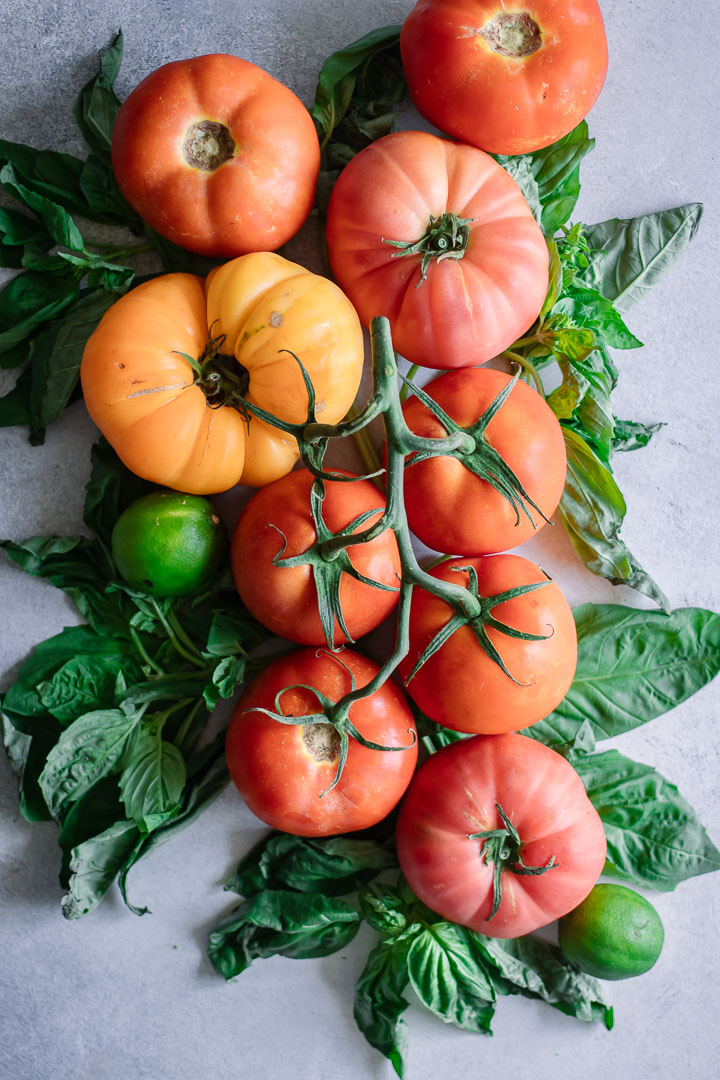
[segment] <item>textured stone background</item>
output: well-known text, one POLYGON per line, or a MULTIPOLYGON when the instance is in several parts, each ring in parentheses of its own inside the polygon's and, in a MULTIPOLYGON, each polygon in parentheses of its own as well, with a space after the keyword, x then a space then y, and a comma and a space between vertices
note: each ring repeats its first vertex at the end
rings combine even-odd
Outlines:
MULTIPOLYGON (((55 828, 29 825, 18 815, 12 779, 3 757, 0 761, 1 874, 0 881, 0 1076, 15 1080, 234 1080, 390 1077, 390 1067, 366 1045, 351 1019, 353 983, 365 960, 369 935, 328 960, 298 963, 279 959, 257 963, 237 984, 223 985, 203 956, 208 929, 232 906, 220 884, 263 829, 229 789, 195 825, 132 872, 130 895, 156 913, 140 920, 127 912, 114 892, 87 920, 66 924, 60 915, 55 828)), ((606 87, 588 121, 598 146, 583 166, 583 189, 576 217, 590 222, 704 200, 707 211, 698 236, 678 266, 631 314, 628 322, 646 348, 619 356, 618 416, 668 423, 645 451, 618 456, 616 474, 629 506, 623 534, 632 551, 665 589, 673 606, 700 605, 720 610, 717 534, 720 526, 717 343, 718 301, 717 65, 720 43, 707 1, 603 0, 612 63, 606 87)), ((77 90, 96 71, 97 53, 122 23, 127 53, 116 89, 122 98, 150 70, 170 60, 210 51, 232 51, 263 66, 310 103, 318 69, 327 54, 377 26, 403 20, 411 0, 208 0, 202 7, 184 0, 126 0, 122 5, 41 0, 22 6, 0 0, 3 54, 0 70, 0 137, 83 154, 71 116, 77 90)), ((652 897, 666 925, 666 947, 655 969, 641 979, 609 986, 617 1020, 612 1034, 521 998, 500 1002, 492 1040, 445 1027, 421 1009, 410 1009, 410 1079, 541 1074, 557 1078, 669 1080, 692 1073, 697 1080, 718 1076, 718 879, 706 876, 652 897)), ((44 448, 30 448, 22 430, 0 430, 0 536, 78 532, 94 428, 79 403, 50 431, 44 448)), ((717 843, 720 839, 717 720, 720 687, 716 684, 648 727, 622 737, 623 751, 653 764, 690 799, 717 843)), ((3 559, 0 563, 2 607, 0 686, 34 644, 78 619, 63 593, 19 573, 3 559)), ((609 600, 643 606, 640 596, 610 586, 581 570, 561 529, 548 530, 526 547, 560 583, 571 601, 609 600)), ((313 263, 317 238, 309 228, 293 250, 313 263)), ((224 502, 231 520, 238 498, 228 497, 224 502)))

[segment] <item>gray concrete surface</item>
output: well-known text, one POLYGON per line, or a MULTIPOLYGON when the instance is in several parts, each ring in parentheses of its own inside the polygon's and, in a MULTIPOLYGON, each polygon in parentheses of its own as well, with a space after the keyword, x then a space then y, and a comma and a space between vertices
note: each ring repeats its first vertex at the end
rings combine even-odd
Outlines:
MULTIPOLYGON (((0 1076, 5 1080, 309 1080, 390 1078, 390 1066, 363 1041, 352 1020, 353 985, 367 952, 368 936, 326 961, 260 961, 235 984, 223 985, 203 955, 208 930, 232 905, 220 884, 262 830, 231 789, 194 826, 137 867, 131 880, 131 894, 155 913, 140 920, 126 911, 114 891, 91 917, 69 924, 60 917, 55 828, 28 824, 18 814, 12 778, 0 759, 0 1076)), ((704 200, 707 210, 697 238, 677 268, 631 313, 628 322, 646 348, 619 356, 618 415, 668 424, 645 451, 618 457, 616 473, 629 507, 623 534, 632 551, 662 585, 674 606, 701 605, 720 611, 718 572, 720 437, 718 425, 718 249, 717 115, 718 3, 603 0, 611 60, 607 85, 588 121, 598 146, 583 166, 583 189, 576 216, 590 222, 704 200)), ((80 153, 83 149, 70 114, 76 91, 95 72, 97 52, 122 23, 127 52, 117 87, 121 97, 161 62, 210 51, 232 51, 267 68, 310 103, 318 69, 328 52, 408 13, 411 0, 211 0, 199 6, 186 0, 40 1, 20 6, 1 0, 0 137, 80 153)), ((559 1080, 671 1080, 689 1075, 704 1080, 718 1076, 719 880, 711 875, 652 898, 666 925, 666 946, 657 967, 643 978, 609 987, 617 1018, 614 1032, 580 1023, 519 997, 500 1002, 492 1040, 445 1026, 417 1007, 410 1010, 410 1080, 540 1075, 559 1080)), ((0 535, 13 538, 78 531, 94 427, 79 403, 50 432, 43 448, 31 448, 21 430, 0 430, 0 535)), ((720 687, 717 683, 669 714, 621 739, 625 753, 654 765, 690 799, 717 844, 720 840, 720 779, 717 729, 720 687)), ((28 579, 2 558, 1 686, 36 642, 78 620, 68 601, 48 584, 28 579)), ((608 600, 642 606, 641 597, 598 581, 580 567, 560 528, 525 546, 562 585, 571 601, 608 600)), ((296 250, 314 259, 316 239, 311 229, 296 250)))

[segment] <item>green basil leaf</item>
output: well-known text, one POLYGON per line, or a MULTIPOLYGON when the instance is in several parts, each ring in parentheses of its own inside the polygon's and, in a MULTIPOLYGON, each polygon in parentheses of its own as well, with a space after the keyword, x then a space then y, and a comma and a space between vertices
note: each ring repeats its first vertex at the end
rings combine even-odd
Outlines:
POLYGON ((160 728, 154 731, 143 728, 137 732, 129 753, 125 759, 119 781, 122 798, 126 808, 128 817, 133 819, 142 832, 151 832, 161 824, 176 815, 180 808, 179 802, 186 780, 186 770, 184 758, 175 745, 162 739, 160 728))
POLYGON ((241 602, 237 601, 233 610, 225 610, 217 609, 213 611, 207 637, 205 652, 211 656, 224 657, 245 653, 258 644, 267 639, 268 633, 250 614, 241 602))
POLYGON ((327 956, 346 946, 356 936, 360 923, 358 912, 346 901, 317 894, 307 894, 278 890, 266 890, 249 898, 231 912, 210 935, 208 954, 215 970, 227 979, 235 978, 256 959, 279 955, 299 959, 327 956))
POLYGON ((583 780, 588 796, 600 815, 607 836, 608 850, 604 873, 641 886, 668 892, 688 878, 720 869, 720 853, 708 836, 693 809, 673 785, 651 767, 631 760, 614 750, 573 758, 573 764, 583 780))
POLYGON ((125 466, 105 438, 101 436, 91 449, 91 476, 87 485, 82 520, 109 553, 112 530, 120 514, 134 501, 152 490, 153 485, 138 477, 125 466))
POLYGON ((67 210, 50 199, 27 188, 21 183, 12 165, 8 164, 0 169, 0 182, 6 191, 36 213, 44 223, 55 244, 81 252, 84 247, 83 237, 67 210))
POLYGON ((48 753, 59 737, 61 728, 51 715, 45 717, 42 724, 36 723, 32 737, 24 732, 24 718, 15 716, 6 709, 3 704, 0 714, 0 727, 2 731, 3 741, 10 765, 18 780, 20 810, 24 818, 30 822, 47 821, 52 817, 39 786, 38 779, 43 769, 48 753))
POLYGON ((111 46, 101 52, 99 73, 84 86, 79 95, 74 108, 74 116, 90 149, 100 158, 105 160, 109 167, 113 127, 120 107, 120 102, 113 89, 114 83, 121 65, 123 53, 123 34, 119 31, 112 42, 111 46))
POLYGON ((491 938, 472 931, 467 931, 475 947, 483 957, 497 991, 504 994, 517 994, 542 1000, 564 1013, 585 1021, 603 1021, 609 1030, 613 1024, 612 1009, 606 1005, 600 984, 576 968, 565 959, 559 948, 529 936, 510 939, 491 938))
POLYGON ((409 981, 407 958, 411 940, 398 942, 380 942, 372 950, 356 985, 354 1005, 354 1016, 358 1027, 369 1043, 387 1057, 401 1080, 404 1075, 408 1042, 407 1028, 402 1016, 410 1002, 402 995, 409 981))
POLYGON ((532 169, 531 162, 527 156, 522 155, 515 157, 509 157, 502 162, 504 169, 517 183, 537 222, 540 223, 542 216, 542 209, 538 184, 532 169))
POLYGON ((621 349, 629 349, 641 347, 642 343, 630 332, 612 301, 604 297, 599 291, 589 288, 578 288, 574 282, 567 295, 561 296, 551 311, 551 316, 561 314, 569 317, 575 325, 592 330, 597 340, 606 347, 621 349))
MULTIPOLYGON (((21 343, 26 341, 47 320, 59 314, 72 304, 79 297, 79 288, 76 276, 28 270, 10 280, 0 291, 0 354, 8 353, 21 343)), ((14 352, 9 367, 21 363, 28 353, 14 352)))
POLYGON ((664 426, 663 422, 648 425, 635 421, 619 420, 615 418, 613 441, 613 451, 631 451, 647 446, 653 435, 664 426))
POLYGON ((578 636, 578 660, 576 674, 565 698, 549 716, 525 732, 551 746, 561 745, 572 740, 584 722, 588 720, 597 739, 609 738, 633 729, 665 713, 690 697, 713 679, 720 670, 720 615, 700 608, 683 608, 664 614, 617 605, 584 604, 574 610, 578 636))
POLYGON ((611 474, 580 435, 564 426, 563 430, 568 458, 567 480, 559 508, 561 519, 578 553, 588 569, 615 584, 627 585, 652 598, 665 611, 669 611, 669 603, 663 592, 634 558, 618 534, 626 511, 625 501, 611 474))
POLYGON ((11 390, 0 399, 0 427, 28 425, 30 421, 30 398, 32 382, 32 370, 28 367, 22 371, 11 390))
POLYGON ((190 252, 174 244, 166 238, 155 232, 148 226, 144 224, 144 230, 148 240, 158 252, 165 272, 184 272, 205 276, 215 267, 222 264, 223 259, 213 259, 190 252))
POLYGON ((63 724, 67 724, 86 713, 114 707, 122 695, 118 696, 119 680, 126 680, 134 683, 142 678, 140 665, 132 654, 128 652, 111 655, 95 654, 75 656, 57 669, 52 678, 38 683, 37 692, 44 707, 63 724))
POLYGON ((23 264, 22 260, 26 253, 33 251, 39 253, 45 252, 51 248, 54 242, 43 223, 11 208, 0 207, 0 266, 10 268, 20 268, 23 264))
POLYGON ((57 743, 50 752, 39 782, 48 807, 56 818, 68 803, 77 801, 100 779, 106 776, 120 761, 126 749, 129 736, 139 722, 141 714, 126 712, 120 709, 107 709, 89 713, 76 720, 63 731, 57 743))
POLYGON ((445 922, 438 922, 415 936, 408 951, 407 964, 409 980, 421 1002, 444 1021, 471 1031, 489 1033, 494 1012, 495 990, 483 964, 471 942, 470 933, 466 928, 445 922))
POLYGON ((73 304, 60 320, 54 321, 33 340, 31 348, 32 376, 32 390, 30 396, 30 423, 32 436, 36 442, 41 439, 46 427, 58 419, 68 404, 79 381, 80 366, 84 349, 88 339, 103 315, 117 298, 102 289, 84 294, 73 304))
POLYGON ((69 867, 69 892, 61 901, 63 915, 68 919, 77 919, 89 913, 99 904, 137 842, 138 831, 134 821, 117 821, 102 832, 72 848, 69 867))
POLYGON ((92 216, 93 220, 126 226, 137 235, 141 235, 143 227, 139 217, 122 196, 108 161, 91 154, 83 164, 79 181, 80 189, 89 209, 85 216, 92 216))
POLYGON ((211 711, 220 699, 226 699, 231 697, 237 687, 245 680, 246 662, 243 657, 234 656, 221 659, 214 668, 210 682, 204 687, 203 696, 208 707, 211 711))
POLYGON ((371 840, 352 837, 335 837, 316 839, 275 832, 264 838, 243 858, 224 888, 247 897, 269 889, 291 889, 301 892, 322 893, 329 896, 348 894, 374 878, 380 871, 397 865, 396 859, 381 845, 371 840))
POLYGON ((703 210, 702 203, 691 203, 676 208, 631 219, 614 219, 585 227, 586 238, 593 253, 588 268, 581 272, 582 283, 598 291, 614 303, 617 310, 622 313, 629 310, 677 260, 698 229, 703 210))

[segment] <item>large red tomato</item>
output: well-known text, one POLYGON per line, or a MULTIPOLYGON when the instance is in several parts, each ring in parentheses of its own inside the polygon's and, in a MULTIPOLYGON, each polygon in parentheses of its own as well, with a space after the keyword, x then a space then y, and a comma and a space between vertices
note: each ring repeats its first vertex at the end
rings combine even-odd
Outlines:
POLYGON ((146 77, 121 106, 113 131, 112 164, 118 184, 130 204, 153 229, 182 247, 206 255, 229 257, 249 252, 275 250, 295 234, 311 212, 320 161, 318 139, 309 113, 291 90, 252 63, 230 55, 212 54, 166 64, 146 77))
POLYGON ((588 113, 603 87, 609 58, 602 16, 597 0, 537 0, 509 5, 493 0, 419 0, 403 24, 401 36, 402 59, 410 93, 417 110, 444 132, 489 152, 510 155, 526 153, 551 144, 572 130, 588 113))
MULTIPOLYGON (((311 510, 312 474, 306 469, 297 470, 256 492, 237 521, 232 540, 231 561, 234 579, 242 600, 254 616, 275 633, 301 644, 322 644, 326 641, 318 609, 318 590, 310 561, 291 566, 276 565, 274 560, 289 560, 308 552, 321 561, 318 574, 339 574, 345 558, 323 560, 319 550, 310 551, 318 538, 311 510)), ((395 534, 388 528, 375 539, 346 549, 350 564, 360 575, 387 588, 377 588, 344 572, 340 577, 339 598, 345 624, 352 641, 367 633, 386 618, 398 602, 401 567, 395 534)), ((351 531, 369 528, 382 514, 386 500, 369 481, 358 479, 351 482, 326 482, 321 518, 329 532, 339 533, 363 514, 372 514, 351 531)), ((334 644, 347 641, 336 616, 334 622, 334 644)))
POLYGON ((412 890, 429 908, 443 916, 490 937, 507 938, 525 935, 570 911, 587 896, 604 868, 606 841, 601 819, 589 800, 580 777, 562 756, 537 741, 515 733, 469 738, 442 749, 424 763, 413 778, 402 805, 397 824, 397 849, 402 870, 412 890))
POLYGON ((435 368, 457 368, 483 363, 511 345, 536 319, 546 294, 548 281, 548 253, 545 240, 516 182, 492 158, 477 149, 450 142, 424 132, 405 131, 383 137, 357 154, 343 170, 332 192, 327 217, 327 244, 334 274, 366 326, 374 316, 385 315, 390 320, 395 348, 412 363, 435 368))
MULTIPOLYGON (((494 605, 471 624, 460 626, 405 685, 408 693, 433 721, 459 731, 487 734, 521 730, 546 717, 564 697, 572 681, 577 663, 577 636, 572 612, 560 589, 535 564, 514 554, 504 554, 470 558, 457 558, 442 563, 430 571, 433 577, 459 585, 467 585, 471 577, 466 567, 474 568, 480 598, 498 597, 520 586, 545 583, 540 587, 494 605), (478 639, 484 636, 497 651, 509 674, 491 657, 478 639), (513 631, 539 636, 537 641, 513 635, 513 631), (504 633, 498 623, 505 624, 510 630, 504 633)), ((410 650, 398 669, 405 681, 429 644, 448 624, 454 613, 449 604, 425 590, 414 588, 410 619, 410 650)))
MULTIPOLYGON (((438 456, 414 464, 410 457, 405 473, 405 501, 409 526, 423 543, 438 551, 468 555, 496 553, 523 543, 553 514, 562 494, 566 476, 566 454, 562 428, 550 408, 536 391, 519 380, 486 428, 487 440, 515 475, 542 514, 523 498, 517 512, 507 497, 465 465, 462 457, 438 456)), ((443 374, 424 389, 461 428, 472 428, 510 381, 509 375, 487 368, 472 368, 443 374)), ((402 408, 409 427, 422 437, 441 438, 447 434, 442 424, 419 399, 411 396, 402 408)))
POLYGON ((369 749, 350 736, 347 757, 339 783, 330 789, 338 768, 340 737, 329 724, 283 724, 257 709, 279 711, 290 718, 321 712, 319 699, 308 687, 315 688, 333 703, 351 691, 353 678, 358 688, 366 685, 380 670, 376 664, 350 649, 336 656, 323 650, 305 649, 271 662, 245 689, 233 715, 227 732, 226 753, 230 776, 251 810, 270 826, 297 835, 320 836, 363 829, 380 821, 395 807, 411 779, 417 760, 416 728, 403 693, 392 679, 373 694, 352 704, 348 719, 368 741, 395 749, 369 749))

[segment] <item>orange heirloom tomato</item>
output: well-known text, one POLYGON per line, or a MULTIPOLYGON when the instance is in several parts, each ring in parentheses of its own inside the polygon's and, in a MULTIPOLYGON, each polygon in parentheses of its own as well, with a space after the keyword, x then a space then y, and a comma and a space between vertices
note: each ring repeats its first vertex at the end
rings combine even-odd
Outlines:
POLYGON ((232 55, 212 54, 166 64, 146 77, 121 106, 113 131, 112 164, 119 187, 130 204, 153 229, 184 248, 204 255, 225 256, 278 248, 297 232, 312 208, 320 160, 319 142, 309 113, 291 90, 255 65, 232 55))
POLYGON ((183 273, 159 276, 130 291, 108 310, 86 345, 81 368, 82 387, 90 415, 129 469, 147 480, 193 494, 212 494, 240 483, 260 487, 290 472, 299 455, 295 438, 241 411, 246 400, 293 424, 307 418, 307 393, 295 355, 301 359, 315 387, 317 412, 324 422, 336 423, 352 404, 361 380, 364 350, 361 326, 353 307, 335 284, 271 252, 244 255, 214 270, 207 280, 183 273))
POLYGON ((536 320, 548 286, 548 252, 545 240, 516 182, 494 159, 476 148, 453 143, 425 132, 403 131, 383 137, 357 154, 344 169, 334 187, 328 207, 327 242, 333 273, 366 325, 374 316, 383 315, 390 320, 395 348, 411 363, 434 368, 457 368, 483 363, 506 349, 536 320))
POLYGON ((419 0, 404 23, 401 34, 402 60, 412 100, 420 113, 447 134, 492 153, 514 155, 541 149, 569 133, 589 112, 600 93, 607 73, 608 51, 602 15, 597 0, 530 0, 507 5, 499 0, 419 0))

